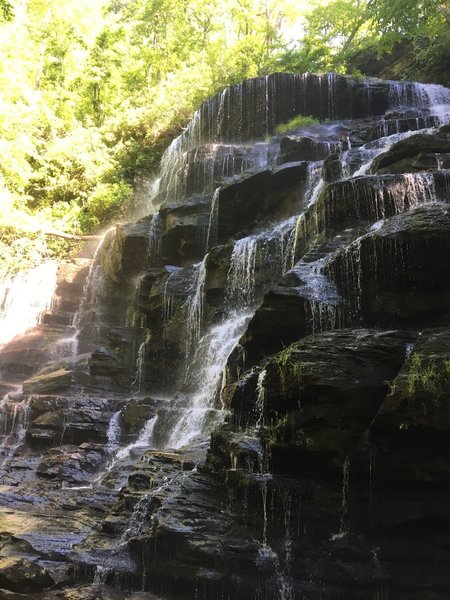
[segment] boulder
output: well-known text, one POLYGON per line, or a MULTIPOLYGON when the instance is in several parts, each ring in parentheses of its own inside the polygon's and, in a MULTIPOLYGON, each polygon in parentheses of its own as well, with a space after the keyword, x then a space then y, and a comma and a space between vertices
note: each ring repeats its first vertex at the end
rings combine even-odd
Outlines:
POLYGON ((289 346, 263 363, 264 372, 246 374, 235 386, 231 386, 231 393, 228 397, 229 406, 234 410, 236 422, 246 424, 265 424, 270 428, 268 433, 273 463, 273 471, 300 475, 295 461, 299 459, 298 468, 305 473, 304 455, 317 452, 330 456, 331 461, 340 468, 343 460, 359 442, 361 436, 376 414, 388 390, 388 382, 393 380, 404 361, 406 344, 414 338, 402 332, 358 329, 343 329, 309 336, 289 346))
POLYGON ((149 233, 151 217, 146 217, 135 223, 121 224, 116 226, 115 230, 108 233, 98 252, 98 257, 104 273, 112 282, 118 283, 120 282, 123 288, 124 283, 129 283, 129 278, 141 272, 146 263, 149 240, 149 233))
POLYGON ((400 214, 411 208, 432 202, 449 202, 447 171, 432 173, 410 173, 397 175, 363 176, 331 183, 324 189, 317 202, 305 215, 305 226, 307 231, 314 230, 316 235, 325 235, 329 237, 342 232, 349 228, 363 227, 386 218, 400 214))
POLYGON ((163 231, 161 243, 161 251, 163 264, 184 265, 200 259, 203 255, 205 250, 209 220, 210 205, 207 199, 202 195, 197 195, 187 199, 182 203, 173 202, 162 205, 160 212, 163 224, 163 231))
POLYGON ((25 394, 44 394, 70 387, 72 381, 73 371, 65 368, 61 368, 54 371, 46 372, 42 372, 23 382, 23 390, 25 394))
POLYGON ((296 266, 282 277, 279 282, 266 293, 240 341, 240 345, 245 356, 245 364, 247 368, 258 363, 262 358, 273 354, 297 340, 313 332, 350 324, 352 320, 335 287, 323 273, 322 249, 317 247, 317 254, 312 251, 310 255, 311 262, 299 261, 296 266))
POLYGON ((34 328, 29 330, 24 334, 15 338, 3 347, 0 357, 0 366, 1 370, 4 374, 13 378, 20 379, 27 378, 43 368, 46 363, 53 358, 53 350, 57 341, 64 333, 64 329, 59 326, 52 326, 40 324, 34 328))
POLYGON ((0 558, 0 588, 5 588, 15 592, 32 593, 39 592, 53 585, 54 581, 46 570, 38 563, 37 559, 28 559, 17 556, 13 557, 0 558))
POLYGON ((331 152, 337 152, 343 147, 339 139, 339 135, 335 135, 337 139, 330 139, 330 141, 324 141, 322 136, 318 139, 312 136, 304 135, 289 135, 281 138, 280 143, 280 154, 278 160, 279 164, 287 163, 297 161, 316 161, 325 159, 331 152))
POLYGON ((298 212, 301 205, 303 188, 306 177, 307 169, 306 163, 293 163, 279 167, 273 171, 268 170, 253 174, 245 174, 229 184, 221 187, 218 200, 218 236, 219 242, 226 242, 229 237, 234 237, 239 233, 250 232, 263 222, 276 219, 280 220, 298 212))
POLYGON ((102 388, 103 387, 107 389, 118 390, 126 388, 129 384, 131 380, 131 374, 126 371, 126 366, 115 353, 106 347, 102 347, 94 351, 88 361, 90 374, 90 379, 91 385, 102 388))
POLYGON ((121 410, 120 417, 120 422, 124 432, 129 436, 134 436, 139 432, 150 418, 156 415, 158 410, 166 404, 167 404, 167 400, 158 398, 155 399, 151 397, 144 397, 142 398, 132 398, 127 401, 121 410))
POLYGON ((450 153, 450 135, 446 133, 439 132, 431 134, 417 134, 400 141, 392 145, 388 151, 376 157, 373 162, 371 167, 372 173, 408 172, 408 159, 412 165, 410 171, 417 170, 428 170, 426 169, 420 169, 420 160, 416 159, 417 168, 413 168, 413 159, 417 157, 436 154, 446 154, 450 153))
POLYGON ((92 444, 83 444, 79 446, 63 446, 48 450, 37 467, 37 474, 40 478, 55 481, 60 484, 79 485, 84 485, 90 482, 92 475, 102 463, 104 458, 102 445, 92 444))
POLYGON ((450 329, 444 328, 437 330, 426 330, 418 337, 417 342, 409 347, 409 356, 398 375, 390 384, 390 391, 381 405, 371 425, 371 431, 376 435, 390 440, 397 439, 399 443, 427 445, 446 445, 450 428, 450 329))

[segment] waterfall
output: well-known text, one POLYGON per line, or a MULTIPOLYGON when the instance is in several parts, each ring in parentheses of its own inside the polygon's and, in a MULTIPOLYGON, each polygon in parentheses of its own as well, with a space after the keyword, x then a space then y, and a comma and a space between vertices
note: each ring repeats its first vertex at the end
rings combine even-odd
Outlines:
POLYGON ((98 312, 105 293, 106 280, 101 261, 102 254, 107 254, 114 240, 114 234, 115 228, 111 227, 104 235, 97 246, 92 260, 87 278, 83 289, 83 293, 78 310, 73 320, 73 327, 75 331, 73 338, 75 341, 72 348, 73 356, 77 355, 79 351, 79 347, 80 337, 84 328, 89 325, 87 332, 83 336, 88 342, 98 342, 99 340, 101 326, 98 312))
POLYGON ((145 364, 146 356, 146 349, 147 345, 150 340, 150 333, 147 333, 145 340, 141 343, 139 347, 138 352, 136 363, 136 368, 135 375, 134 379, 132 383, 132 388, 138 392, 144 392, 145 375, 146 363, 145 364))
POLYGON ((121 411, 116 411, 112 416, 109 423, 107 433, 107 444, 106 448, 108 454, 112 454, 118 447, 120 442, 121 427, 120 423, 121 411))
POLYGON ((255 410, 256 414, 255 416, 256 420, 256 428, 260 427, 264 425, 264 415, 266 399, 266 390, 264 386, 264 383, 268 372, 264 369, 258 374, 257 387, 257 398, 255 406, 255 410))
POLYGON ((219 200, 220 188, 217 188, 214 192, 212 197, 210 215, 208 227, 206 246, 208 251, 216 241, 217 237, 218 222, 219 212, 219 200))
POLYGON ((51 307, 57 279, 57 263, 53 261, 48 261, 32 269, 20 272, 12 277, 8 277, 0 282, 0 345, 6 344, 16 337, 23 334, 29 329, 39 323, 42 313, 51 307))
POLYGON ((133 442, 118 451, 115 455, 113 460, 115 462, 126 459, 132 454, 133 450, 141 448, 151 447, 152 443, 152 438, 154 429, 157 422, 157 415, 149 419, 141 431, 137 439, 133 442))
MULTIPOLYGON (((434 136, 440 123, 448 123, 450 92, 439 86, 371 80, 361 82, 334 74, 275 74, 231 86, 203 104, 185 130, 167 149, 150 195, 152 207, 161 201, 161 210, 106 236, 95 252, 74 323, 50 332, 44 376, 60 366, 72 370, 71 387, 25 396, 9 392, 0 403, 3 498, 12 504, 30 491, 34 506, 58 507, 58 516, 68 506, 82 526, 67 558, 98 586, 113 584, 128 589, 210 598, 238 596, 271 600, 346 593, 346 584, 332 578, 353 572, 354 555, 363 569, 377 534, 377 509, 374 497, 387 457, 367 460, 367 447, 378 439, 359 438, 359 418, 368 432, 393 370, 402 378, 401 359, 422 351, 422 340, 413 337, 432 312, 432 326, 444 321, 425 291, 418 328, 413 314, 405 316, 408 331, 396 322, 397 287, 409 285, 407 269, 415 250, 407 236, 393 242, 404 221, 416 219, 415 228, 427 232, 428 214, 444 214, 450 187, 449 160, 444 151, 432 154, 425 171, 388 173, 375 158, 418 131, 434 136), (366 295, 389 310, 387 347, 374 345, 358 362, 359 334, 344 329, 384 328, 366 315, 366 295), (300 113, 334 121, 261 140, 277 126, 300 113), (299 153, 292 165, 281 166, 286 138, 299 153), (278 372, 286 355, 292 368, 280 388, 278 372), (19 460, 29 461, 25 477, 13 453, 26 444, 19 460), (56 495, 81 481, 76 498, 56 495), (356 510, 362 480, 367 512, 356 510), (346 563, 328 577, 327 560, 337 563, 346 563), (349 551, 350 531, 361 537, 349 551), (353 377, 353 362, 362 368, 363 377, 353 377), (346 373, 352 382, 337 396, 346 373), (81 541, 93 522, 96 530, 88 540, 81 541), (334 360, 342 346, 342 368, 334 360), (75 358, 83 341, 87 352, 75 358), (338 420, 348 408, 351 419, 338 420), (371 522, 369 540, 363 522, 371 522), (385 251, 390 265, 381 265, 385 251)), ((15 279, 2 286, 1 344, 11 339, 8 317, 15 279)), ((50 278, 37 287, 43 292, 27 329, 51 306, 50 278)), ((393 431, 398 438, 410 435, 407 416, 393 431)), ((16 297, 30 298, 30 274, 16 297)), ((371 571, 363 589, 372 594, 371 571)), ((433 242, 432 235, 423 242, 424 254, 433 242)), ((44 542, 54 532, 42 531, 44 542)), ((427 269, 420 269, 426 287, 427 269)))
POLYGON ((339 529, 339 533, 337 534, 337 538, 345 536, 348 532, 347 526, 348 512, 349 509, 348 504, 348 497, 350 486, 350 459, 347 455, 343 464, 342 487, 342 495, 341 516, 339 529))
POLYGON ((194 292, 187 300, 186 313, 186 355, 189 356, 192 352, 194 344, 200 339, 202 331, 204 314, 204 300, 206 276, 206 268, 207 254, 204 259, 200 264, 196 265, 196 269, 193 286, 194 292))
POLYGON ((231 261, 230 270, 228 276, 228 284, 227 289, 229 305, 242 309, 252 305, 254 300, 255 284, 255 271, 257 262, 258 240, 257 236, 251 236, 237 241, 234 246, 231 261))
POLYGON ((203 431, 206 420, 210 415, 212 422, 208 422, 208 429, 223 418, 220 412, 214 410, 223 371, 229 356, 242 334, 251 315, 247 312, 232 314, 222 323, 213 327, 199 340, 197 348, 188 372, 190 383, 191 393, 182 400, 182 414, 169 436, 166 447, 171 448, 181 448, 200 435, 203 431))

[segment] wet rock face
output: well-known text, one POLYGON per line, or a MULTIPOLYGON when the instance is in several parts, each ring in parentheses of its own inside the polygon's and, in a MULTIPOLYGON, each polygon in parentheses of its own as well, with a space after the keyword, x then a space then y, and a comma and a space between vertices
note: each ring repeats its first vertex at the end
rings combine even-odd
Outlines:
POLYGON ((326 428, 327 421, 342 429, 356 427, 364 430, 371 421, 387 391, 387 384, 397 373, 405 358, 405 345, 411 338, 400 332, 384 332, 360 329, 341 330, 305 337, 302 341, 286 346, 285 350, 263 362, 264 375, 263 380, 264 406, 259 407, 263 414, 253 411, 253 419, 245 419, 244 413, 250 417, 257 391, 253 380, 259 373, 244 375, 243 379, 232 385, 230 390, 225 390, 229 407, 238 421, 254 425, 257 420, 272 421, 287 413, 301 411, 301 419, 291 424, 296 428, 302 428, 302 421, 313 427, 315 422, 326 428))
POLYGON ((27 439, 29 444, 34 447, 50 447, 65 443, 72 443, 81 444, 87 442, 105 443, 106 439, 106 432, 110 417, 109 404, 106 398, 101 398, 80 394, 76 397, 71 397, 66 391, 66 395, 59 396, 47 395, 34 395, 29 398, 30 418, 27 430, 27 439))
POLYGON ((350 132, 343 127, 341 128, 337 127, 333 130, 323 131, 320 125, 310 128, 310 136, 293 134, 281 136, 279 155, 277 159, 278 164, 282 164, 297 161, 317 161, 326 159, 329 154, 347 149, 351 142, 346 138, 350 132), (329 138, 324 142, 323 137, 329 138))
POLYGON ((61 484, 77 486, 88 483, 91 476, 103 462, 103 454, 101 445, 84 444, 79 447, 75 446, 62 449, 58 448, 49 451, 37 468, 37 475, 44 479, 56 481, 61 484))
POLYGON ((122 225, 118 225, 114 231, 109 233, 105 244, 103 244, 100 250, 99 257, 104 273, 111 281, 129 284, 129 278, 140 273, 144 266, 147 253, 149 220, 148 217, 136 223, 122 225))
POLYGON ((450 344, 448 327, 437 330, 425 330, 415 343, 408 346, 408 357, 398 375, 392 382, 389 393, 384 400, 371 426, 371 431, 378 437, 398 438, 399 444, 413 444, 417 440, 418 444, 425 440, 431 445, 445 444, 449 424, 448 401, 450 372, 449 368, 450 344))
POLYGON ((163 223, 163 235, 161 243, 162 247, 161 251, 165 264, 181 265, 188 264, 203 256, 205 247, 209 220, 208 202, 201 194, 190 198, 182 203, 170 203, 163 205, 161 212, 163 223))
POLYGON ((225 241, 230 237, 236 236, 239 231, 251 231, 259 221, 265 222, 291 216, 298 212, 302 197, 303 187, 306 176, 306 167, 305 163, 282 166, 274 171, 264 171, 241 179, 236 182, 221 188, 218 201, 218 237, 220 241, 225 241))
POLYGON ((247 364, 252 365, 257 364, 261 358, 271 355, 282 347, 290 344, 308 333, 308 318, 305 300, 296 288, 276 287, 268 292, 265 296, 262 304, 251 321, 247 330, 240 342, 245 352, 247 364))
POLYGON ((223 141, 240 139, 245 140, 258 138, 274 131, 275 125, 285 122, 298 114, 310 115, 321 120, 330 119, 361 118, 366 116, 383 114, 389 107, 389 84, 379 80, 374 80, 365 85, 350 78, 333 74, 323 76, 310 74, 294 75, 277 73, 265 78, 253 79, 227 89, 221 94, 206 102, 201 108, 200 133, 202 140, 218 140, 223 141), (264 111, 261 116, 261 107, 264 111))
POLYGON ((366 322, 375 324, 401 322, 408 324, 430 323, 437 322, 448 314, 449 299, 448 278, 444 275, 449 270, 444 256, 448 255, 450 226, 448 208, 437 205, 430 208, 414 210, 407 214, 389 219, 379 228, 367 234, 331 259, 326 268, 331 277, 335 281, 345 297, 358 306, 366 322), (347 258, 351 261, 344 268, 343 263, 347 258))
POLYGON ((432 170, 443 168, 443 164, 447 164, 448 160, 447 156, 450 151, 450 135, 447 133, 436 133, 432 134, 418 134, 404 140, 398 142, 391 147, 388 152, 382 154, 375 159, 371 168, 372 172, 381 174, 386 173, 396 173, 432 170), (443 155, 441 159, 439 155, 443 155))
POLYGON ((62 389, 69 387, 72 380, 72 372, 63 368, 47 373, 40 373, 29 379, 23 383, 23 390, 25 394, 42 393, 46 393, 62 389))

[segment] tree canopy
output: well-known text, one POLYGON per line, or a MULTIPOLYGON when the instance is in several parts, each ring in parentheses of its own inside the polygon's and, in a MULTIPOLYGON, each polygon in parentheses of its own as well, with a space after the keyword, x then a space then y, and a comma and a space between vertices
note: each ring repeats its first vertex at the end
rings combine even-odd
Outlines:
POLYGON ((387 56, 398 44, 406 44, 405 57, 409 59, 397 75, 401 77, 417 77, 423 80, 432 80, 450 84, 450 76, 447 71, 443 73, 442 67, 448 67, 450 58, 448 49, 450 40, 450 5, 448 0, 317 0, 305 16, 304 34, 281 60, 291 68, 303 70, 334 70, 342 72, 350 72, 358 63, 364 75, 364 63, 354 59, 359 55, 375 57, 387 56))

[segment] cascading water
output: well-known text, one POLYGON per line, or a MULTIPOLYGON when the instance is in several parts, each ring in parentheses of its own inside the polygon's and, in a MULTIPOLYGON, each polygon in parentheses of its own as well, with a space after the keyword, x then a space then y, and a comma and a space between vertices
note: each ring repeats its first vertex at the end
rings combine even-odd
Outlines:
POLYGON ((42 313, 51 307, 56 285, 57 271, 57 262, 49 261, 29 270, 21 272, 14 276, 3 280, 0 284, 0 345, 8 343, 15 337, 24 333, 30 328, 38 324, 42 313))
POLYGON ((218 223, 219 209, 219 198, 220 188, 217 188, 214 192, 212 197, 210 215, 208 227, 206 246, 207 250, 216 242, 217 234, 218 223))
POLYGON ((159 212, 155 212, 151 219, 148 236, 148 256, 150 265, 156 265, 160 262, 161 243, 162 227, 161 216, 159 212))
POLYGON ((193 286, 194 292, 188 299, 186 309, 186 356, 189 356, 195 343, 201 338, 204 315, 204 302, 206 271, 206 265, 207 255, 204 260, 197 266, 193 286))
POLYGON ((222 374, 229 356, 241 336, 250 317, 249 312, 240 312, 232 315, 219 325, 212 327, 199 342, 195 355, 188 371, 189 385, 191 393, 181 400, 182 408, 181 416, 173 428, 165 445, 169 448, 181 448, 201 434, 206 434, 216 424, 222 420, 223 416, 215 407, 222 374))
POLYGON ((121 460, 129 457, 132 452, 136 449, 142 448, 151 447, 152 443, 152 438, 154 429, 157 422, 157 417, 155 416, 148 420, 146 424, 140 433, 136 441, 121 449, 116 453, 114 457, 114 461, 121 460))
POLYGON ((72 345, 72 356, 77 356, 79 349, 79 342, 82 329, 86 327, 87 331, 86 339, 95 343, 99 339, 100 327, 100 318, 97 312, 100 308, 104 293, 105 277, 100 259, 100 253, 107 253, 114 239, 113 234, 114 228, 110 228, 105 234, 97 246, 94 254, 86 281, 83 289, 83 293, 78 310, 74 318, 73 323, 74 335, 68 340, 72 345))
POLYGON ((254 301, 255 283, 255 271, 257 262, 258 242, 258 238, 254 236, 238 240, 234 246, 231 258, 231 264, 229 274, 229 282, 227 290, 229 297, 229 302, 231 306, 235 306, 242 308, 251 306, 254 301))

